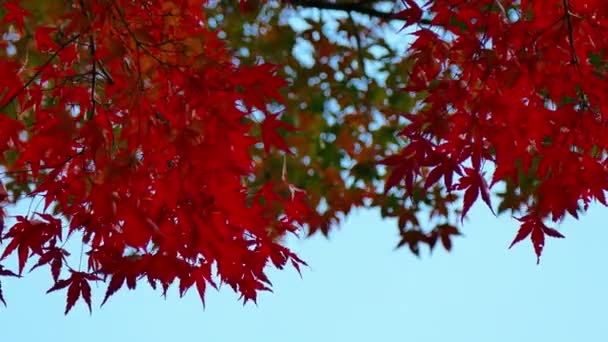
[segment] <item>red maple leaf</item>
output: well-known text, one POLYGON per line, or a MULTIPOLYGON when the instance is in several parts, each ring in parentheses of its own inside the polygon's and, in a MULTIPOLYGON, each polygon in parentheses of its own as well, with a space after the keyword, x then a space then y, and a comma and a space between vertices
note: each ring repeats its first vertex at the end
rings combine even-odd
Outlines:
POLYGON ((66 257, 70 255, 65 249, 53 246, 51 246, 44 251, 40 256, 38 261, 30 270, 30 272, 39 267, 44 265, 49 264, 51 268, 51 274, 54 281, 58 280, 62 267, 66 259, 66 257))
POLYGON ((2 6, 6 12, 2 19, 2 23, 9 23, 14 22, 19 30, 23 30, 24 26, 24 18, 30 15, 30 13, 19 5, 19 1, 9 1, 2 4, 2 6))
POLYGON ((402 30, 411 25, 419 22, 422 17, 423 12, 419 5, 413 0, 402 0, 406 7, 405 9, 393 14, 391 18, 406 21, 401 29, 402 30))
POLYGON ((292 154, 283 137, 279 134, 278 129, 283 129, 292 132, 296 129, 293 126, 279 119, 279 114, 268 114, 265 118, 261 125, 262 140, 264 144, 264 148, 266 153, 270 153, 270 147, 273 146, 289 154, 292 154))
POLYGON ((35 30, 34 37, 36 44, 37 49, 42 52, 49 51, 57 51, 58 47, 52 36, 56 31, 57 33, 57 28, 53 27, 40 27, 35 30))
POLYGON ((47 290, 47 293, 53 292, 64 288, 68 287, 65 314, 67 314, 72 308, 80 297, 82 297, 91 312, 91 289, 89 283, 91 281, 98 281, 102 279, 92 274, 74 271, 71 271, 71 275, 69 278, 57 281, 54 286, 47 290))
POLYGON ((483 176, 476 169, 465 167, 465 176, 461 177, 455 188, 459 190, 465 190, 462 214, 461 215, 461 222, 481 192, 482 199, 493 212, 490 196, 489 188, 483 176))
POLYGON ((30 255, 30 251, 38 255, 44 255, 43 248, 48 243, 54 245, 56 240, 61 240, 62 229, 60 220, 54 218, 50 215, 42 214, 40 216, 48 222, 36 220, 29 220, 22 216, 17 216, 17 221, 10 229, 4 237, 11 239, 9 243, 0 257, 0 261, 16 250, 18 251, 19 274, 21 274, 26 262, 30 255))
POLYGON ((531 235, 531 239, 537 258, 537 263, 539 263, 545 241, 545 235, 556 238, 564 238, 564 236, 555 229, 547 227, 538 216, 532 213, 520 218, 517 218, 518 221, 522 222, 519 231, 509 247, 510 248, 530 235, 531 235))

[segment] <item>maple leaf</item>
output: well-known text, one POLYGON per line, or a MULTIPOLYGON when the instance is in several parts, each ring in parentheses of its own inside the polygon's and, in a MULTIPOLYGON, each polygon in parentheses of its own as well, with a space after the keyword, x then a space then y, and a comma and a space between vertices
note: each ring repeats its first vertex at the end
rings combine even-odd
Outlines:
POLYGON ((8 269, 4 268, 4 266, 0 265, 0 276, 4 276, 21 277, 17 274, 16 274, 8 269))
POLYGON ((114 273, 112 276, 107 288, 106 293, 103 300, 101 304, 103 306, 109 298, 111 296, 117 292, 122 286, 125 282, 126 276, 124 273, 114 273))
POLYGON ((425 233, 419 230, 414 229, 401 232, 401 239, 396 247, 398 248, 407 244, 411 252, 418 256, 419 256, 420 250, 419 243, 428 239, 425 233))
POLYGON ((68 287, 65 314, 67 315, 80 297, 82 297, 88 307, 90 312, 92 312, 91 303, 91 289, 88 281, 99 281, 101 279, 95 275, 76 271, 71 271, 71 275, 69 278, 57 281, 54 286, 47 290, 47 293, 49 293, 68 287))
POLYGON ((447 224, 443 224, 436 227, 437 232, 442 244, 447 251, 450 251, 452 247, 451 237, 454 236, 460 236, 461 234, 457 228, 451 225, 447 224))
POLYGON ((30 272, 39 267, 50 263, 51 270, 51 274, 55 283, 58 279, 63 265, 66 260, 66 257, 70 255, 67 251, 62 248, 51 246, 42 253, 38 261, 30 270, 30 272))
POLYGON ((399 19, 405 21, 404 26, 399 30, 402 30, 411 25, 419 22, 422 17, 423 12, 417 3, 413 0, 403 0, 403 2, 406 7, 405 9, 393 14, 391 17, 394 19, 399 19))
POLYGON ((261 125, 261 130, 262 140, 264 144, 264 148, 266 153, 270 153, 270 147, 274 146, 283 151, 289 154, 293 154, 285 142, 283 137, 278 133, 277 129, 282 129, 293 132, 295 129, 294 127, 279 119, 279 114, 268 114, 265 118, 261 125))
POLYGON ((30 15, 30 13, 19 5, 19 1, 10 1, 2 3, 2 6, 6 12, 2 20, 2 23, 9 23, 13 22, 16 23, 17 27, 20 31, 24 29, 24 18, 30 15))
POLYGON ((466 190, 464 196, 463 208, 461 216, 461 222, 481 192, 482 199, 487 205, 493 213, 489 189, 483 176, 478 171, 473 168, 464 167, 465 175, 459 179, 459 183, 454 187, 459 190, 466 190))
MULTIPOLYGON (((5 268, 1 265, 0 266, 0 276, 5 276, 20 277, 19 275, 5 268)), ((5 300, 3 296, 2 288, 2 284, 0 280, 0 303, 1 301, 4 305, 5 306, 7 305, 5 300)))
POLYGON ((50 217, 48 222, 44 222, 36 220, 29 220, 22 216, 17 216, 17 221, 5 236, 5 238, 10 238, 11 240, 0 257, 0 261, 16 250, 18 251, 19 274, 21 274, 31 251, 39 255, 43 254, 42 250, 42 246, 48 242, 61 238, 61 224, 59 220, 53 219, 50 215, 42 214, 46 217, 50 217))
POLYGON ((564 236, 555 229, 547 227, 537 215, 532 213, 520 218, 517 218, 518 221, 522 222, 519 231, 509 247, 510 248, 524 239, 529 236, 531 236, 531 240, 537 257, 537 262, 539 264, 545 241, 545 235, 556 238, 564 238, 564 236))
POLYGON ((427 140, 422 138, 416 137, 405 149, 398 154, 387 157, 378 163, 381 164, 394 167, 385 183, 384 193, 387 193, 392 187, 397 186, 403 179, 405 182, 405 187, 409 195, 413 193, 415 180, 420 173, 420 167, 430 162, 433 158, 433 145, 427 140))
MULTIPOLYGON (((0 59, 0 70, 2 70, 2 77, 0 80, 0 94, 3 94, 0 98, 0 110, 4 110, 7 105, 19 95, 19 93, 23 88, 23 82, 19 76, 22 66, 18 63, 14 61, 0 59)), ((0 134, 0 147, 5 148, 9 146, 5 145, 10 141, 14 144, 18 141, 18 133, 23 128, 23 124, 19 121, 8 117, 8 116, 0 112, 0 122, 4 128, 0 134)))
POLYGON ((36 44, 38 50, 43 52, 46 51, 54 51, 58 49, 58 45, 54 41, 51 35, 57 32, 57 28, 53 27, 40 27, 35 30, 34 37, 36 44))
POLYGON ((218 288, 216 284, 211 277, 211 270, 208 264, 204 264, 194 269, 188 278, 183 278, 179 285, 180 295, 183 297, 188 289, 193 285, 195 285, 197 292, 202 303, 203 307, 205 307, 205 296, 206 288, 208 283, 216 289, 218 288))
POLYGON ((449 158, 445 158, 442 162, 431 170, 427 176, 424 185, 426 189, 430 188, 433 184, 437 183, 443 176, 445 186, 448 191, 452 190, 453 177, 455 173, 462 176, 462 173, 460 165, 449 158))

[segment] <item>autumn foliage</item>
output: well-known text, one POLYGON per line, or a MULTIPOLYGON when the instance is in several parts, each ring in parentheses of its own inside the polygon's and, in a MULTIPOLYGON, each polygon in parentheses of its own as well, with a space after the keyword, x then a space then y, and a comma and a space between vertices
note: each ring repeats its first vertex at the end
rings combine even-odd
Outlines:
POLYGON ((301 192, 290 191, 288 183, 267 183, 261 188, 247 187, 254 162, 248 151, 257 145, 286 147, 275 131, 280 125, 276 115, 265 107, 272 100, 281 100, 276 91, 285 82, 274 75, 274 66, 237 67, 216 35, 205 28, 200 1, 172 1, 138 2, 120 0, 68 2, 24 1, 4 2, 3 26, 26 38, 15 44, 16 54, 2 57, 2 131, 0 143, 7 179, 3 183, 14 202, 19 195, 43 198, 43 207, 26 217, 21 216, 4 234, 2 259, 16 252, 19 276, 29 261, 50 266, 55 284, 49 292, 67 287, 67 313, 80 296, 90 305, 90 281, 109 279, 106 298, 123 286, 133 289, 141 278, 166 291, 169 285, 178 280, 181 295, 194 286, 202 298, 208 285, 217 286, 212 273, 215 267, 218 279, 241 293, 245 301, 256 299, 257 291, 267 289, 269 282, 263 271, 269 262, 280 268, 290 261, 296 267, 303 262, 278 242, 280 237, 296 230, 304 210, 301 192), (78 235, 85 247, 82 264, 68 265, 63 240, 78 235), (250 136, 253 110, 262 113, 263 139, 250 136), (57 215, 68 220, 65 230, 57 215))
POLYGON ((19 276, 36 267, 49 268, 53 282, 48 291, 67 289, 66 314, 81 297, 91 309, 91 282, 107 281, 104 303, 123 286, 133 290, 141 280, 164 292, 175 282, 181 295, 194 286, 203 301, 206 287, 227 283, 247 302, 271 286, 265 272, 269 264, 281 269, 289 263, 297 269, 305 263, 281 243, 284 236, 304 228, 325 233, 355 206, 379 207, 383 215, 398 218, 403 244, 417 254, 421 243, 433 249, 439 240, 448 251, 468 211, 479 199, 495 213, 510 212, 521 224, 512 245, 530 237, 537 257, 541 255, 547 237, 564 237, 547 222, 578 215, 595 199, 606 206, 604 191, 608 188, 606 102, 608 6, 602 1, 553 0, 537 1, 502 0, 398 2, 399 10, 384 13, 371 4, 311 1, 208 3, 201 0, 96 0, 64 1, 23 0, 1 2, 0 101, 0 163, 3 172, 0 187, 0 261, 15 255, 18 266, 13 271, 0 264, 0 276, 19 276), (270 19, 307 7, 348 13, 338 20, 338 32, 344 31, 354 44, 350 51, 318 33, 322 30, 312 19, 303 34, 317 43, 316 62, 307 69, 281 51, 282 36, 290 49, 296 33, 281 30, 279 19, 260 22, 262 9, 270 19), (401 59, 388 59, 384 85, 366 75, 365 63, 372 59, 371 46, 385 46, 371 29, 362 33, 352 13, 364 14, 380 26, 396 20, 411 43, 401 59), (13 203, 30 200, 28 213, 10 213, 13 203), (343 75, 328 87, 314 88, 342 69, 343 75), (248 20, 258 26, 257 36, 244 32, 248 20), (339 110, 326 105, 331 97, 339 110), (249 51, 239 56, 236 47, 249 51))

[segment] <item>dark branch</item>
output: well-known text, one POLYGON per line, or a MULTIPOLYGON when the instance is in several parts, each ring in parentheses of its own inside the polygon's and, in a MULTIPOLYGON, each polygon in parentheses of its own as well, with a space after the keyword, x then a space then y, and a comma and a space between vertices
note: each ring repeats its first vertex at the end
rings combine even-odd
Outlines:
MULTIPOLYGON (((397 13, 386 12, 380 11, 370 7, 364 2, 355 2, 337 3, 327 2, 330 0, 285 0, 285 2, 294 6, 309 8, 313 8, 329 10, 344 11, 350 13, 358 13, 381 19, 385 21, 398 21, 402 22, 406 20, 394 16, 397 13)), ((431 23, 431 20, 427 19, 422 19, 416 24, 421 25, 437 25, 431 23)))
POLYGON ((350 12, 354 12, 371 16, 386 20, 399 20, 394 18, 392 13, 380 11, 374 9, 366 6, 361 3, 354 2, 348 3, 332 3, 327 1, 319 0, 288 0, 287 2, 295 6, 314 8, 321 9, 334 10, 350 12))
POLYGON ((35 73, 24 85, 11 95, 11 97, 6 100, 0 103, 0 110, 2 110, 6 107, 13 101, 35 81, 46 69, 59 54, 62 51, 72 43, 76 41, 80 36, 79 34, 64 42, 41 66, 40 65, 35 73))

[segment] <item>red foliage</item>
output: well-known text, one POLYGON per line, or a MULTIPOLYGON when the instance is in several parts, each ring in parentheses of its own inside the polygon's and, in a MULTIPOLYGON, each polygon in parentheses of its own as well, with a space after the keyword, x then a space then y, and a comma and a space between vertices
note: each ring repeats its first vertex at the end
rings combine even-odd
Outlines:
POLYGON ((68 287, 67 294, 67 300, 65 314, 69 312, 79 298, 82 297, 86 303, 91 312, 91 289, 88 281, 95 281, 102 280, 93 274, 80 272, 71 271, 71 276, 66 279, 56 281, 55 285, 46 292, 48 293, 68 287))
POLYGON ((517 234, 510 247, 511 247, 522 240, 531 235, 531 239, 537 256, 537 261, 538 263, 544 246, 544 239, 545 235, 556 238, 565 238, 562 234, 555 230, 544 225, 541 219, 536 215, 531 214, 518 219, 522 224, 517 234))
MULTIPOLYGON (((608 126, 606 101, 608 37, 605 33, 608 22, 608 7, 605 2, 584 0, 519 1, 509 0, 481 0, 465 1, 427 1, 424 6, 426 17, 418 21, 410 53, 413 65, 406 91, 425 92, 425 97, 416 107, 416 112, 404 115, 409 123, 401 133, 410 143, 401 153, 383 162, 392 167, 387 187, 396 186, 404 180, 406 188, 411 190, 417 180, 423 179, 426 188, 444 178, 447 192, 464 191, 463 218, 479 196, 491 209, 489 189, 498 184, 507 185, 508 199, 502 204, 516 211, 522 207, 525 213, 513 245, 530 235, 536 253, 539 258, 544 245, 544 236, 563 237, 560 233, 544 225, 543 219, 562 220, 567 214, 575 217, 595 199, 606 206, 604 191, 608 190, 608 126), (493 172, 492 182, 488 186, 483 173, 493 172), (451 187, 452 179, 457 179, 455 187, 451 187)), ((416 6, 411 5, 401 13, 410 15, 416 6)), ((407 16, 405 25, 412 24, 407 16)))
MULTIPOLYGON (((280 238, 306 224, 308 207, 303 192, 284 179, 253 187, 253 149, 263 145, 266 153, 292 153, 280 131, 295 129, 278 118, 268 105, 282 100, 277 89, 287 84, 275 74, 276 66, 264 64, 247 67, 236 64, 216 33, 207 29, 201 8, 204 0, 84 0, 72 2, 4 1, 2 7, 1 33, 16 32, 22 36, 13 56, 3 51, 0 60, 0 163, 6 170, 0 189, 0 203, 15 202, 23 197, 44 196, 44 209, 20 216, 5 234, 0 230, 4 248, 0 260, 16 252, 20 274, 33 257, 37 262, 32 268, 48 265, 55 283, 48 292, 67 288, 66 314, 81 296, 91 308, 90 281, 110 280, 103 302, 125 285, 133 290, 141 278, 165 291, 177 281, 181 296, 194 285, 203 301, 207 284, 215 287, 217 280, 228 284, 248 302, 271 285, 264 271, 269 263, 281 269, 289 262, 297 269, 305 263, 280 243, 280 238), (71 265, 62 241, 66 229, 68 237, 81 236, 81 265, 71 265), (253 132, 259 112, 264 115, 259 138, 253 132)), ((514 244, 530 236, 538 258, 544 246, 544 236, 563 237, 543 223, 546 218, 556 221, 587 207, 594 198, 606 206, 604 191, 608 189, 608 126, 606 118, 608 5, 600 0, 557 0, 535 1, 495 0, 452 0, 419 2, 404 0, 405 9, 392 16, 417 27, 410 50, 411 70, 406 90, 425 94, 413 113, 402 115, 409 123, 400 133, 409 143, 402 151, 382 161, 391 171, 386 183, 387 190, 404 184, 407 196, 414 196, 443 181, 445 193, 463 192, 462 220, 479 197, 492 209, 489 190, 498 184, 514 185, 517 193, 509 208, 526 208, 514 244), (489 186, 484 174, 494 173, 489 186)), ((445 223, 429 234, 413 230, 405 232, 401 243, 416 251, 418 242, 425 239, 432 248, 439 239, 448 251, 458 228, 445 223)), ((0 265, 0 277, 18 275, 0 265)), ((259 2, 241 0, 244 12, 259 2)), ((0 209, 0 228, 4 228, 5 212, 0 209)))
MULTIPOLYGON (((4 2, 3 28, 13 24, 21 33, 25 25, 34 32, 29 59, 6 55, 0 59, 0 112, 0 153, 6 172, 5 182, 0 188, 0 201, 6 200, 22 184, 32 183, 35 188, 27 197, 44 196, 45 208, 35 218, 17 217, 17 222, 2 237, 6 240, 1 260, 16 251, 20 274, 32 257, 38 261, 32 268, 48 265, 55 283, 48 292, 67 288, 67 314, 80 297, 91 307, 90 281, 110 279, 104 302, 125 284, 132 290, 140 278, 166 291, 170 284, 178 282, 181 296, 194 285, 203 301, 207 285, 216 286, 215 279, 228 284, 247 301, 255 301, 258 291, 267 290, 270 282, 264 272, 268 263, 282 269, 289 261, 297 268, 304 262, 278 242, 283 235, 298 230, 304 197, 291 195, 291 184, 274 184, 259 195, 245 181, 252 175, 253 161, 248 151, 260 141, 250 134, 253 111, 266 112, 262 136, 265 147, 287 148, 276 128, 285 128, 265 106, 280 97, 276 90, 285 82, 274 74, 274 65, 236 66, 222 43, 205 25, 200 1, 161 1, 85 0, 66 3, 39 23, 28 18, 27 1, 4 2), (68 236, 82 236, 81 265, 71 265, 62 241, 63 225, 58 216, 68 220, 68 236), (287 210, 277 217, 272 203, 279 203, 287 210), (52 205, 55 215, 44 213, 52 205)), ((0 275, 15 275, 0 267, 0 275)))

